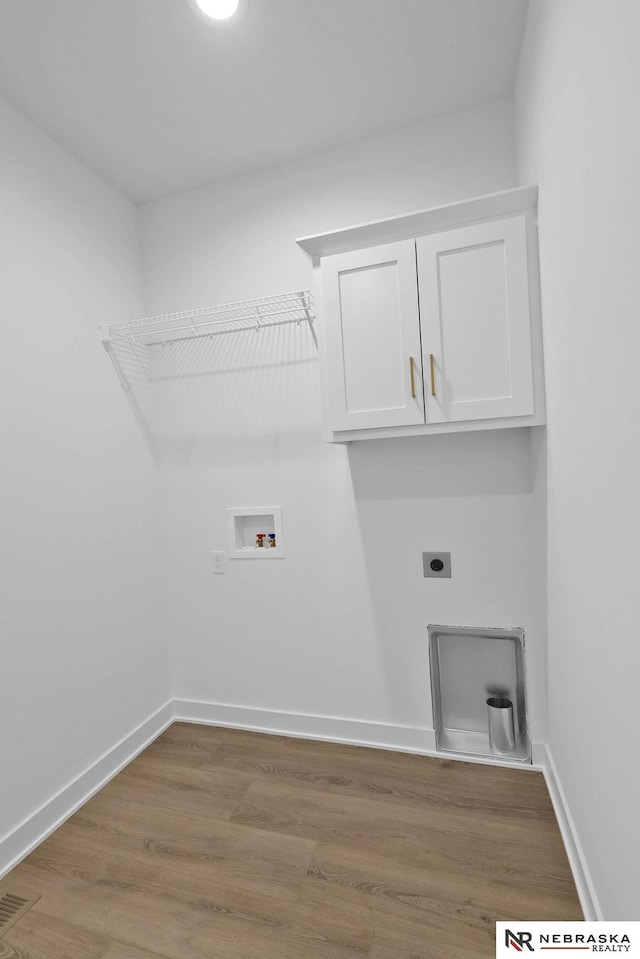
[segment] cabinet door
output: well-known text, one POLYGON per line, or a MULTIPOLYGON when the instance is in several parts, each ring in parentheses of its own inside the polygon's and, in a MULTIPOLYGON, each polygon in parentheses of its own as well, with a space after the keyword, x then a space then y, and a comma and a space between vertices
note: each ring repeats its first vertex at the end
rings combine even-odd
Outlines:
POLYGON ((427 423, 471 420, 528 415, 534 412, 526 234, 526 221, 523 215, 418 238, 417 249, 427 423))
POLYGON ((408 240, 368 249, 329 256, 322 259, 322 287, 326 365, 330 430, 340 430, 424 424, 424 400, 422 379, 415 251, 414 241, 408 240))

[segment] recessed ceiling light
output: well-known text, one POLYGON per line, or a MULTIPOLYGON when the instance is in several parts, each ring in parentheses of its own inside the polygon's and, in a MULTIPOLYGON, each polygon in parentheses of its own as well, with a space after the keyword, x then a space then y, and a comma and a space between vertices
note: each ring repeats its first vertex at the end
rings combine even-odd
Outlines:
POLYGON ((223 20, 227 19, 235 13, 238 7, 239 0, 196 0, 198 6, 205 15, 214 19, 223 20))
POLYGON ((232 18, 237 19, 239 15, 243 14, 246 4, 246 0, 187 0, 192 12, 202 20, 215 25, 227 25, 232 18))

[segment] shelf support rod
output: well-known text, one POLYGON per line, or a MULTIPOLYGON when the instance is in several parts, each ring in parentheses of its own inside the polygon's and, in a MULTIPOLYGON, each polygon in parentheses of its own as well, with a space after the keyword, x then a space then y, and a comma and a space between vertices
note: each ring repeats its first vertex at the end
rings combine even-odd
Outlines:
POLYGON ((107 330, 99 328, 99 334, 104 348, 108 354, 116 371, 121 387, 126 394, 134 415, 151 453, 154 454, 154 446, 152 436, 141 409, 137 400, 129 384, 118 357, 113 347, 111 338, 107 330))
POLYGON ((298 295, 300 299, 302 309, 304 310, 306 319, 317 351, 318 349, 318 340, 313 324, 313 318, 310 311, 306 295, 304 291, 299 291, 298 295))

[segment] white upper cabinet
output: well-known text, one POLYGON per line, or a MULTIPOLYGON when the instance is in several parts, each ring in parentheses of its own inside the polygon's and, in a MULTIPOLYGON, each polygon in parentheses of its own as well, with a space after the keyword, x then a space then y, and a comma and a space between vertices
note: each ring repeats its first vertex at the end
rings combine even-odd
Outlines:
POLYGON ((479 420, 531 415, 534 410, 531 335, 525 217, 519 216, 417 238, 417 257, 424 368, 428 370, 427 423, 479 420))
POLYGON ((402 242, 326 257, 322 265, 322 293, 330 426, 332 430, 342 430, 405 426, 425 423, 414 241, 402 242))
POLYGON ((545 420, 535 212, 537 189, 521 188, 439 208, 297 241, 313 258, 320 309, 320 356, 323 368, 325 428, 333 441, 544 424, 545 420))

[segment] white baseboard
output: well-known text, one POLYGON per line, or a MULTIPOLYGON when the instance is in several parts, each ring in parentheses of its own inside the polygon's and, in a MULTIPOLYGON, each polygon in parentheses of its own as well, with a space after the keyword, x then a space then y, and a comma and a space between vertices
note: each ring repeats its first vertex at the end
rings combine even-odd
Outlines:
POLYGON ((180 721, 243 729, 270 734, 348 744, 482 764, 495 765, 539 771, 544 769, 539 757, 546 755, 544 744, 533 744, 533 762, 522 766, 508 761, 477 756, 441 752, 436 749, 435 732, 432 728, 379 723, 317 715, 284 712, 208 702, 185 700, 174 700, 175 720, 180 721))
POLYGON ((271 734, 333 742, 428 755, 435 755, 435 734, 432 728, 388 724, 318 715, 294 713, 217 703, 177 699, 173 701, 175 720, 251 730, 271 734))
POLYGON ((584 916, 586 921, 603 921, 604 919, 586 861, 571 812, 549 747, 544 747, 543 771, 570 864, 584 916))
POLYGON ((173 702, 168 702, 95 762, 91 766, 39 808, 12 831, 0 840, 0 878, 13 868, 123 768, 173 721, 173 702))
POLYGON ((525 765, 493 758, 442 752, 436 749, 435 732, 432 728, 390 724, 309 714, 302 714, 208 702, 185 700, 174 700, 175 720, 180 721, 243 729, 274 735, 281 735, 396 751, 466 762, 542 771, 543 767, 535 758, 544 754, 544 745, 534 744, 533 763, 525 765))

